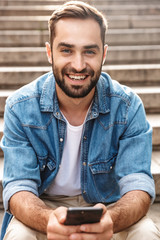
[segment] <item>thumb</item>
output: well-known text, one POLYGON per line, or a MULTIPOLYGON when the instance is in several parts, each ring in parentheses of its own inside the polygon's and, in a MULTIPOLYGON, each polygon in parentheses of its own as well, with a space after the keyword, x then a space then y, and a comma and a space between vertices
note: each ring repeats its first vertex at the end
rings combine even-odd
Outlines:
POLYGON ((65 207, 58 207, 54 212, 55 216, 56 216, 59 223, 63 224, 65 222, 67 214, 67 208, 65 207))

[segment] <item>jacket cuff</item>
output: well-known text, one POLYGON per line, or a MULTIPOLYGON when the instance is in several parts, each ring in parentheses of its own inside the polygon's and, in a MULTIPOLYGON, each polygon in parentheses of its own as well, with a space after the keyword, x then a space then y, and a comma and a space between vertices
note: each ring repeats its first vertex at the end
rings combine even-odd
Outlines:
POLYGON ((151 203, 153 203, 155 198, 155 187, 154 180, 146 174, 142 173, 134 173, 123 177, 119 182, 120 190, 120 195, 122 196, 128 192, 131 191, 135 190, 139 190, 147 192, 151 197, 151 203))
POLYGON ((31 192, 36 195, 38 196, 38 190, 37 185, 34 181, 26 180, 20 180, 12 182, 11 182, 7 184, 3 191, 3 199, 4 209, 7 211, 9 211, 9 201, 12 196, 16 193, 22 191, 26 191, 31 192))

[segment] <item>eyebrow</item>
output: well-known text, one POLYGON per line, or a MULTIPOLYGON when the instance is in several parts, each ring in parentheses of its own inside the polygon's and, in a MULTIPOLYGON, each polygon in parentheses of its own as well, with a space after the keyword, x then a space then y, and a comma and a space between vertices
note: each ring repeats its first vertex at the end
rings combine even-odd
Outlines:
MULTIPOLYGON (((75 45, 63 42, 61 42, 58 44, 58 48, 62 47, 73 48, 75 47, 75 45)), ((96 44, 90 44, 92 45, 87 45, 82 48, 87 49, 94 49, 92 48, 99 50, 100 50, 99 46, 96 44)))
POLYGON ((74 46, 74 45, 63 42, 61 42, 58 44, 58 48, 62 47, 73 48, 74 46))
POLYGON ((95 49, 100 50, 99 46, 96 44, 91 44, 93 45, 88 45, 84 46, 84 49, 90 49, 94 48, 95 49))

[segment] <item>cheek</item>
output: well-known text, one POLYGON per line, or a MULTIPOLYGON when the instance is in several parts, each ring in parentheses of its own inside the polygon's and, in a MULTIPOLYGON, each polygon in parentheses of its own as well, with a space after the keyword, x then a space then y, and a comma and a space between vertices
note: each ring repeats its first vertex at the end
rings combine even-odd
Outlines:
POLYGON ((56 60, 56 57, 54 63, 56 67, 60 70, 62 70, 65 66, 69 65, 70 62, 66 59, 64 58, 59 58, 61 57, 57 58, 56 60))
POLYGON ((99 62, 98 60, 94 63, 90 62, 92 63, 88 64, 89 66, 95 73, 100 71, 101 70, 101 66, 102 66, 100 62, 100 60, 99 62))
POLYGON ((93 58, 86 58, 86 62, 90 67, 96 71, 100 69, 101 68, 103 59, 101 55, 98 56, 93 58))

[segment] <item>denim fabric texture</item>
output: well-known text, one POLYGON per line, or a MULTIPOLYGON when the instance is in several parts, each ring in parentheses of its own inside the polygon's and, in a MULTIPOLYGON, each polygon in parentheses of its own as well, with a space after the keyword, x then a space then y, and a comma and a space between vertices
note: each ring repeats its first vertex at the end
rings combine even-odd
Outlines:
MULTIPOLYGON (((150 168, 151 163, 152 143, 152 129, 146 119, 144 107, 140 98, 128 87, 120 85, 117 81, 111 79, 108 74, 102 73, 97 84, 92 106, 86 118, 81 141, 81 184, 82 194, 86 202, 91 203, 101 202, 106 204, 117 201, 119 198, 129 191, 136 190, 142 190, 149 193, 153 201, 155 196, 155 187, 150 168)), ((17 192, 24 190, 32 192, 38 196, 42 194, 53 181, 59 169, 65 140, 66 122, 61 113, 59 108, 58 101, 55 89, 55 81, 53 73, 49 72, 29 84, 14 92, 14 94, 7 99, 4 117, 5 122, 4 129, 4 135, 1 142, 1 147, 4 153, 4 172, 3 185, 4 189, 3 193, 4 205, 6 212, 8 209, 8 202, 11 196, 17 192)))

